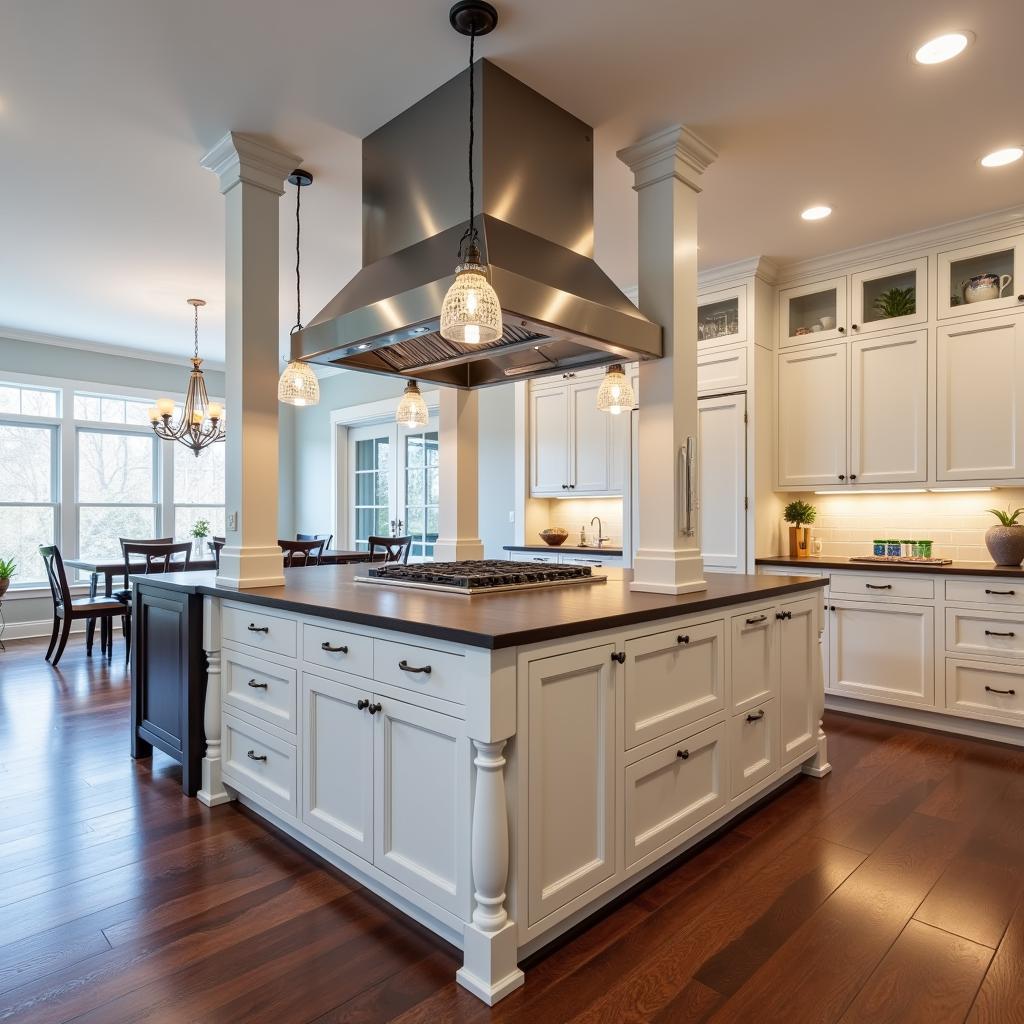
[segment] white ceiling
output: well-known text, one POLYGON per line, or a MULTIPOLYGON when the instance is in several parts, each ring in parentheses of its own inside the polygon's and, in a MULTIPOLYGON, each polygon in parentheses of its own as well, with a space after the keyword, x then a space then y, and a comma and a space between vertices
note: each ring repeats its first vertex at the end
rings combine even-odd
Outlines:
MULTIPOLYGON (((213 0, 7 0, 0 9, 0 330, 31 331, 184 356, 190 342, 190 294, 209 299, 202 350, 213 360, 222 357, 223 277, 222 198, 198 159, 229 129, 272 136, 301 156, 317 180, 304 197, 304 308, 309 319, 359 267, 359 139, 462 68, 466 43, 447 27, 447 0, 213 0)), ((758 254, 791 261, 1024 202, 1024 162, 994 171, 976 165, 982 153, 1022 141, 1024 4, 1017 0, 873 0, 698 3, 694 0, 503 0, 499 29, 477 51, 596 126, 596 256, 624 288, 636 282, 635 200, 628 171, 613 157, 616 149, 655 129, 684 122, 720 151, 707 174, 701 209, 701 264, 711 266, 758 254), (952 63, 923 69, 907 58, 919 42, 952 27, 975 31, 977 43, 952 63), (835 207, 831 219, 809 225, 798 211, 818 201, 835 207)), ((293 320, 291 256, 293 206, 290 192, 282 208, 282 340, 293 320)))

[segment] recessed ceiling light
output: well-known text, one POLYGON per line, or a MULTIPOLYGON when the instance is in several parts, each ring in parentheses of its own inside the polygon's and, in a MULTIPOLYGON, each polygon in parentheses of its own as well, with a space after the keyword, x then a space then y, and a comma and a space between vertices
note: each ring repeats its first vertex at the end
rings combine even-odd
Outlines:
POLYGON ((1000 167, 1014 162, 1020 159, 1024 154, 1024 150, 1020 147, 1007 147, 988 154, 981 159, 980 163, 986 167, 1000 167))
POLYGON ((949 60, 961 54, 973 40, 973 33, 966 31, 958 31, 941 35, 926 42, 915 51, 913 57, 916 63, 924 65, 938 64, 949 60))
POLYGON ((831 207, 823 205, 809 207, 801 213, 802 219, 811 221, 823 219, 829 216, 832 212, 831 207))

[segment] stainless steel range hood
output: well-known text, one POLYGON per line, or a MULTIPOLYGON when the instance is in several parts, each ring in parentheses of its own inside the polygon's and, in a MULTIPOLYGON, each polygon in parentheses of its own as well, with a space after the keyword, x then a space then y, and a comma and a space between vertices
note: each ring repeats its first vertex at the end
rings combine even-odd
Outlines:
POLYGON ((629 360, 661 357, 661 327, 647 320, 593 261, 593 147, 590 127, 484 59, 472 67, 476 77, 478 136, 474 167, 478 191, 480 244, 503 308, 504 335, 490 345, 468 346, 446 341, 438 332, 441 303, 452 281, 468 205, 466 158, 468 139, 466 102, 468 69, 367 137, 363 143, 363 268, 308 325, 292 337, 292 358, 463 388, 473 388, 629 360))

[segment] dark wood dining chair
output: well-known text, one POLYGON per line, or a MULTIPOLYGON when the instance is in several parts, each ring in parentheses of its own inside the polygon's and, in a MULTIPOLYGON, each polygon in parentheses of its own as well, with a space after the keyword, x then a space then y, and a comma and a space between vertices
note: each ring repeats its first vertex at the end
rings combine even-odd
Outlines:
POLYGON ((376 561, 375 555, 378 549, 382 552, 383 556, 380 560, 384 562, 400 562, 407 565, 410 553, 412 540, 412 536, 398 537, 383 537, 369 536, 368 541, 369 561, 376 561))
POLYGON ((323 540, 325 550, 330 549, 333 538, 333 534, 322 534, 296 533, 296 540, 302 541, 323 540))
POLYGON ((131 604, 131 590, 128 579, 131 574, 149 574, 188 571, 193 547, 191 542, 176 543, 172 541, 145 542, 122 540, 121 545, 124 562, 124 586, 116 595, 123 605, 122 624, 126 647, 126 662, 130 654, 131 604))
POLYGON ((320 565, 322 555, 326 545, 325 540, 295 540, 279 539, 278 543, 284 553, 284 567, 320 565))
POLYGON ((226 537, 213 536, 210 542, 210 546, 213 552, 216 567, 218 571, 220 567, 220 555, 222 550, 226 543, 226 537))
MULTIPOLYGON (((38 550, 44 562, 52 599, 54 618, 50 641, 45 658, 56 666, 64 651, 73 622, 77 620, 99 619, 101 623, 101 646, 106 649, 107 639, 112 633, 111 623, 114 617, 124 615, 124 605, 114 597, 94 597, 72 598, 62 557, 57 546, 40 546, 38 550)), ((91 640, 87 637, 87 653, 91 654, 91 640)))

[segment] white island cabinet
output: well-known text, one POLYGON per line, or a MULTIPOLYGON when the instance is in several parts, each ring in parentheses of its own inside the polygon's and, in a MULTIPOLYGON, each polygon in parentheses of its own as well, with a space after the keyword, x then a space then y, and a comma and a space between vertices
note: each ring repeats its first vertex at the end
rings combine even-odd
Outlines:
MULTIPOLYGON (((821 721, 824 700, 819 651, 822 622, 821 582, 726 576, 705 595, 690 595, 652 617, 619 615, 620 624, 601 629, 601 618, 524 643, 468 642, 343 620, 344 615, 205 588, 204 642, 208 663, 206 718, 207 748, 200 799, 212 804, 236 799, 464 951, 458 980, 485 1002, 494 1003, 524 982, 518 963, 800 770, 821 776, 829 770, 821 721)), ((436 599, 476 610, 506 596, 446 597, 436 599)), ((181 586, 171 579, 139 586, 181 586)))

